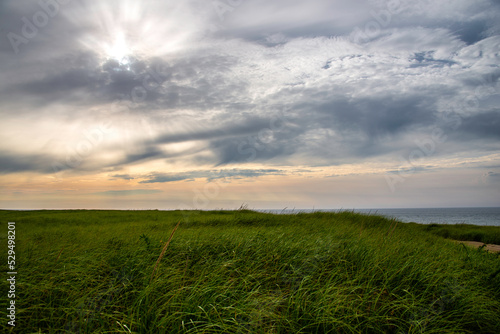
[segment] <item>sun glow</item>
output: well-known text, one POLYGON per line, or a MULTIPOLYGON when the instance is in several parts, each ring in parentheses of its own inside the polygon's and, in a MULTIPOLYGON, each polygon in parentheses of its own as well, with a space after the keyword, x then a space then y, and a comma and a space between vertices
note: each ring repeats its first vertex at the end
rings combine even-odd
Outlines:
POLYGON ((132 53, 131 49, 128 45, 123 33, 118 33, 113 43, 105 46, 106 59, 113 59, 117 61, 121 64, 125 65, 129 63, 129 58, 132 53))
POLYGON ((111 1, 96 3, 92 6, 95 17, 83 16, 77 8, 66 12, 67 17, 76 24, 93 26, 96 28, 80 38, 80 42, 82 46, 99 54, 103 61, 115 60, 124 65, 128 65, 134 59, 149 59, 155 57, 160 57, 186 49, 188 41, 203 35, 206 30, 200 30, 199 15, 191 10, 188 5, 181 2, 160 2, 148 1, 140 2, 131 0, 111 1), (156 15, 159 10, 169 14, 160 18, 156 15))

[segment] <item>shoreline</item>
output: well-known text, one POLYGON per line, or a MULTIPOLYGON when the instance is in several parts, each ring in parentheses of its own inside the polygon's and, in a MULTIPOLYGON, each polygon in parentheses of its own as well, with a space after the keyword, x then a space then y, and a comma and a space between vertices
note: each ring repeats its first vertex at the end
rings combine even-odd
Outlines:
POLYGON ((486 246, 483 248, 487 251, 489 251, 495 253, 500 253, 500 245, 492 244, 486 244, 481 242, 473 241, 467 241, 453 240, 454 242, 459 243, 472 247, 476 248, 476 249, 482 246, 486 246))

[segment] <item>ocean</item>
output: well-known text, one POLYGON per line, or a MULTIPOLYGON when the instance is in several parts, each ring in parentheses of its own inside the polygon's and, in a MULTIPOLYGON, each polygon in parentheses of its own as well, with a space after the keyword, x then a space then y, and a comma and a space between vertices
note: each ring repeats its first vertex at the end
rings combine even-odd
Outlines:
POLYGON ((435 223, 440 224, 466 224, 481 225, 500 226, 500 207, 492 207, 488 208, 411 208, 405 209, 401 208, 393 209, 372 209, 316 210, 260 210, 262 211, 276 213, 290 213, 305 212, 322 211, 327 212, 350 211, 375 214, 397 219, 404 222, 413 222, 427 224, 435 223))

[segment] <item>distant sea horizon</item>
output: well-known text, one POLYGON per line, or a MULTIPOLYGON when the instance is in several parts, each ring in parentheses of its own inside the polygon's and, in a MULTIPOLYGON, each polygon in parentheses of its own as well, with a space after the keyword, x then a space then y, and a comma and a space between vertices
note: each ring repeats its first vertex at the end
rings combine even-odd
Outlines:
POLYGON ((500 226, 500 207, 456 207, 452 208, 384 208, 362 209, 307 209, 303 210, 297 209, 271 210, 255 210, 261 212, 278 213, 285 214, 303 212, 307 213, 312 212, 332 212, 351 211, 368 214, 375 214, 384 216, 390 218, 394 218, 403 222, 412 222, 426 224, 465 224, 495 226, 500 226))
MULTIPOLYGON (((322 212, 334 212, 351 211, 366 214, 374 214, 396 219, 403 222, 412 222, 424 224, 465 224, 495 226, 500 226, 500 207, 454 207, 450 208, 366 208, 360 209, 352 208, 330 209, 264 209, 248 208, 251 210, 262 212, 277 214, 284 214, 322 212)), ((38 209, 8 209, 2 208, 1 210, 24 211, 47 210, 125 210, 137 211, 146 210, 174 211, 174 209, 135 208, 131 209, 107 208, 89 208, 85 209, 79 208, 60 208, 38 209)), ((210 209, 203 211, 219 210, 221 209, 210 209)), ((223 210, 232 210, 230 209, 222 209, 223 210)))

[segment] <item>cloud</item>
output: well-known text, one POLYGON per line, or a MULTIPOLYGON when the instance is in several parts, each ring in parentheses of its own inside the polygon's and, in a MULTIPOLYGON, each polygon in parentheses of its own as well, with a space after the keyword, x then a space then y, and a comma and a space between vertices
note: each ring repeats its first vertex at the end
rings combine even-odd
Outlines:
POLYGON ((111 176, 112 177, 116 179, 131 180, 132 180, 135 178, 133 177, 128 174, 116 174, 111 176))
POLYGON ((0 174, 7 174, 21 172, 31 172, 33 171, 44 174, 53 173, 71 167, 65 166, 61 167, 55 163, 58 161, 52 156, 44 154, 31 154, 11 152, 4 151, 0 151, 0 174))
POLYGON ((457 62, 449 60, 437 59, 435 59, 432 51, 430 52, 423 52, 415 53, 414 57, 409 60, 413 62, 410 66, 410 68, 420 67, 424 67, 429 66, 436 67, 451 66, 457 64, 457 62))
POLYGON ((431 171, 434 171, 436 168, 433 166, 410 166, 412 167, 401 166, 398 170, 394 170, 386 171, 387 174, 395 174, 405 176, 411 175, 417 173, 423 173, 431 171))
POLYGON ((162 191, 160 190, 139 189, 138 189, 133 189, 135 190, 116 190, 101 192, 97 192, 92 194, 92 195, 113 196, 131 196, 144 195, 148 195, 162 193, 162 191))
POLYGON ((497 168, 495 171, 491 171, 485 172, 482 176, 482 180, 484 184, 496 187, 498 189, 499 184, 500 186, 500 173, 497 168))
POLYGON ((500 110, 493 110, 495 111, 484 112, 465 117, 462 120, 462 124, 460 128, 464 133, 477 138, 486 139, 500 139, 500 110))
POLYGON ((499 181, 500 181, 500 172, 495 172, 489 171, 491 172, 487 172, 485 175, 492 180, 499 181))
POLYGON ((221 179, 235 179, 254 178, 269 175, 285 175, 285 171, 274 169, 227 169, 225 170, 212 170, 196 171, 180 173, 154 173, 147 176, 148 180, 141 181, 138 183, 166 183, 186 180, 188 181, 192 181, 199 178, 204 178, 210 181, 221 179))
MULTIPOLYGON (((354 163, 396 156, 413 145, 410 136, 418 138, 427 135, 445 112, 456 112, 462 119, 462 125, 450 135, 445 149, 435 153, 474 152, 479 142, 494 148, 498 141, 498 111, 493 100, 481 97, 478 109, 452 110, 461 100, 487 84, 490 97, 498 96, 500 25, 494 18, 500 11, 500 6, 489 1, 397 1, 398 9, 391 12, 385 1, 262 1, 242 2, 220 15, 210 2, 194 1, 184 4, 146 1, 140 5, 131 1, 96 3, 81 1, 67 5, 21 49, 19 55, 13 54, 7 39, 1 42, 0 96, 4 121, 17 120, 21 113, 29 119, 44 114, 46 118, 68 126, 97 119, 97 113, 115 125, 111 139, 95 147, 95 154, 84 158, 77 170, 96 171, 155 161, 170 165, 181 164, 191 170, 236 164, 242 167, 256 162, 276 166, 315 166, 354 163), (115 59, 105 52, 122 32, 136 52, 125 59, 115 59), (352 38, 360 30, 367 38, 352 38), (366 28, 371 26, 377 27, 372 33, 366 28), (272 125, 278 119, 281 126, 272 125), (122 144, 118 138, 128 138, 122 144)), ((42 143, 39 151, 8 149, 15 140, 2 137, 5 148, 0 153, 3 173, 26 172, 52 173, 70 166, 54 170, 53 163, 65 155, 38 123, 29 125, 42 143)), ((29 18, 41 9, 36 1, 2 3, 0 18, 2 32, 21 32, 24 16, 29 18)), ((156 175, 143 182, 170 182, 210 176, 187 171, 183 174, 156 175)), ((70 149, 79 144, 67 139, 70 149)))

